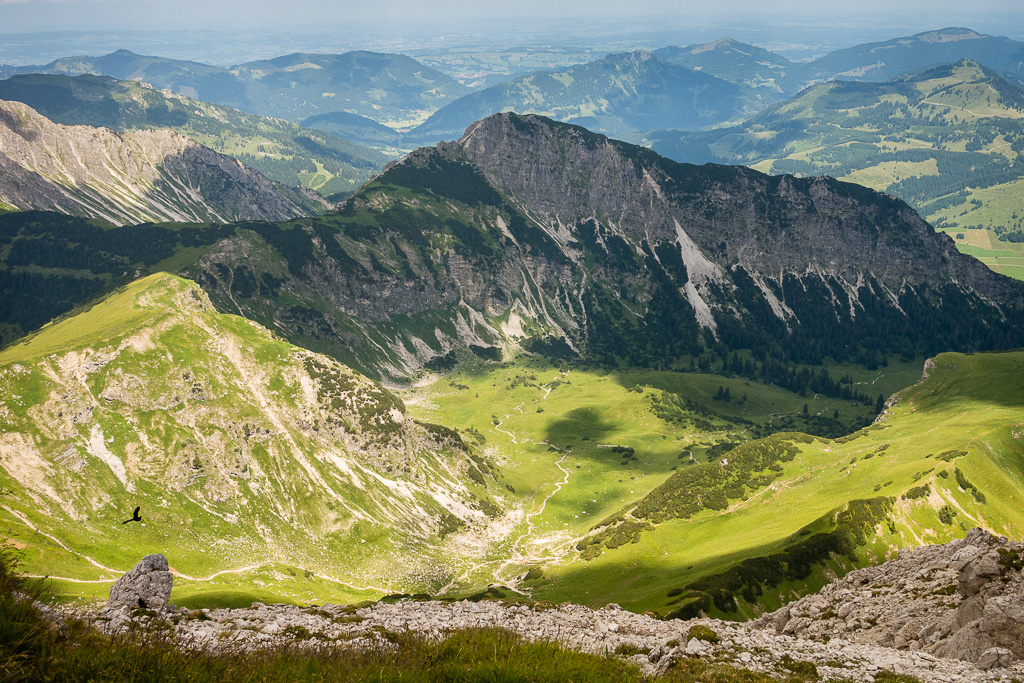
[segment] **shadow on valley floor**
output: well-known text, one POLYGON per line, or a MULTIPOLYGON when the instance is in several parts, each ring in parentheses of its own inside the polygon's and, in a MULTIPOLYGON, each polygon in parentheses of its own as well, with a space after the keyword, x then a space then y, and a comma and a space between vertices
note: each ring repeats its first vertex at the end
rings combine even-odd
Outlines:
POLYGON ((567 412, 548 425, 544 440, 562 450, 578 445, 586 445, 582 442, 590 442, 597 443, 620 428, 619 425, 604 418, 597 407, 580 407, 567 412))

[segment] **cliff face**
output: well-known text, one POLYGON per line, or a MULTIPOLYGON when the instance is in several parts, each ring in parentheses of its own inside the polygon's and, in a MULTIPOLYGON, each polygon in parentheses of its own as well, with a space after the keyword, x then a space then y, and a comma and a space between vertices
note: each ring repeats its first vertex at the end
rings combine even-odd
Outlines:
POLYGON ((5 179, 0 185, 0 201, 21 209, 42 209, 102 219, 117 224, 151 221, 183 221, 282 220, 325 210, 329 205, 314 193, 292 189, 271 181, 233 159, 201 146, 181 135, 164 130, 118 133, 102 128, 56 125, 24 104, 0 101, 0 171, 5 179))
POLYGON ((826 177, 769 176, 743 167, 679 164, 643 149, 540 118, 498 115, 473 124, 459 142, 459 151, 485 174, 489 182, 540 219, 550 232, 561 225, 571 228, 594 217, 634 243, 692 242, 706 259, 730 270, 741 267, 757 277, 779 279, 783 273, 817 272, 838 277, 854 294, 858 280, 869 274, 895 293, 906 283, 937 285, 950 281, 981 289, 1000 288, 990 271, 975 260, 958 257, 952 241, 934 231, 906 204, 889 196, 826 177))

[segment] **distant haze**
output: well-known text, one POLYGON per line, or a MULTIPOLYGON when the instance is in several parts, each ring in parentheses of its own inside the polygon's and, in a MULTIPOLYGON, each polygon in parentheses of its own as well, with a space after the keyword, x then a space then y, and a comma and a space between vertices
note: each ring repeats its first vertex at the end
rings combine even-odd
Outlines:
MULTIPOLYGON (((514 2, 488 3, 477 0, 378 0, 371 2, 316 0, 177 0, 171 3, 164 0, 0 0, 0 28, 5 34, 27 31, 121 29, 236 29, 343 26, 350 21, 394 22, 426 21, 456 25, 471 20, 505 18, 581 18, 667 16, 751 20, 754 16, 785 17, 791 21, 836 16, 836 3, 819 0, 720 0, 713 2, 680 2, 676 0, 640 0, 624 4, 619 0, 518 0, 514 2)), ((971 26, 987 15, 1020 11, 1020 0, 903 0, 862 0, 851 5, 857 9, 841 11, 844 16, 881 19, 887 16, 915 17, 930 25, 951 20, 971 26)))

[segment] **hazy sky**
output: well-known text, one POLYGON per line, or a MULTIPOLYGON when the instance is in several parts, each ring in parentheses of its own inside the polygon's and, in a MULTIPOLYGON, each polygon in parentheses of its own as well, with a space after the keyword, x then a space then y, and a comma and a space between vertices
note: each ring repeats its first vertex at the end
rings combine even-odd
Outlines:
POLYGON ((0 0, 0 33, 53 30, 227 28, 240 29, 338 25, 351 21, 435 21, 459 23, 471 20, 505 17, 597 18, 626 15, 647 16, 665 15, 728 19, 764 15, 797 19, 811 16, 820 18, 836 12, 836 7, 855 8, 849 12, 876 19, 893 14, 923 18, 932 17, 939 23, 972 24, 971 19, 1003 12, 1021 12, 1021 0, 858 0, 852 4, 827 0, 627 0, 520 0, 492 2, 485 0, 153 0, 0 0))

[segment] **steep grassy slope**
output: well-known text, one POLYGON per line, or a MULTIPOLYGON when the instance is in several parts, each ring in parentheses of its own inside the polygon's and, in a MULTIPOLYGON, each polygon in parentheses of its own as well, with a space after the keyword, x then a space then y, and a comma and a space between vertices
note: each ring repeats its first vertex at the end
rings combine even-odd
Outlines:
POLYGON ((380 170, 388 158, 376 151, 323 132, 306 129, 279 119, 260 116, 178 95, 168 90, 160 91, 133 81, 118 81, 110 77, 87 75, 73 77, 33 73, 0 81, 0 99, 24 103, 58 124, 100 126, 120 131, 147 129, 171 129, 218 152, 232 156, 271 179, 295 187, 306 187, 325 195, 351 192, 380 170))
POLYGON ((193 581, 202 583, 226 600, 258 596, 310 600, 327 595, 350 598, 405 588, 437 590, 448 581, 443 539, 460 527, 485 525, 492 509, 493 471, 484 457, 471 454, 455 431, 409 419, 401 401, 388 391, 329 359, 288 345, 248 320, 216 313, 195 284, 160 273, 138 281, 91 307, 0 353, 0 470, 4 532, 22 550, 31 573, 59 575, 84 594, 132 566, 143 553, 164 552, 184 582, 178 586, 186 599, 193 581), (121 524, 140 505, 143 523, 121 524))
MULTIPOLYGON (((807 175, 827 174, 897 195, 917 208, 927 220, 957 239, 958 245, 973 245, 986 232, 1001 242, 1002 257, 1019 257, 1018 245, 1024 240, 1024 216, 1014 201, 1023 177, 1018 157, 1024 146, 1024 91, 976 62, 966 60, 881 84, 835 82, 818 85, 752 119, 741 127, 702 134, 662 133, 652 136, 654 150, 681 161, 743 163, 768 172, 807 175)), ((1019 275, 1019 271, 1003 268, 999 271, 1019 275)), ((997 265, 991 257, 985 263, 997 265)))
POLYGON ((143 130, 124 133, 88 126, 64 126, 54 123, 22 103, 0 100, 0 170, 5 178, 0 188, 0 201, 17 208, 51 210, 105 220, 113 224, 160 220, 183 221, 278 220, 321 212, 330 206, 320 195, 301 188, 291 188, 272 181, 230 158, 169 130, 143 130))

